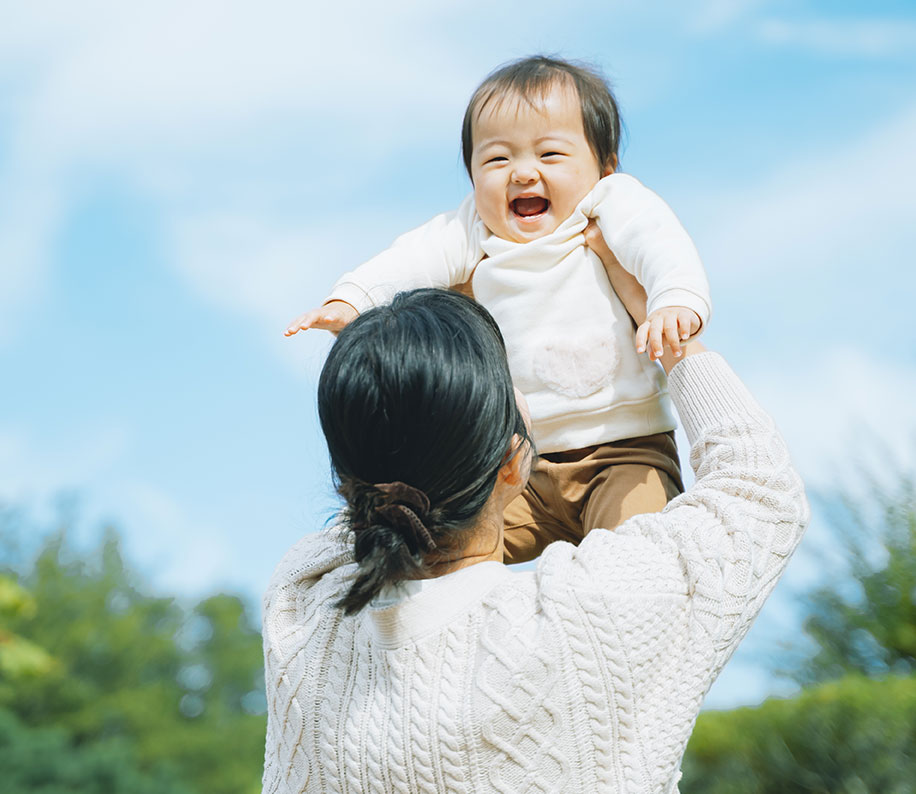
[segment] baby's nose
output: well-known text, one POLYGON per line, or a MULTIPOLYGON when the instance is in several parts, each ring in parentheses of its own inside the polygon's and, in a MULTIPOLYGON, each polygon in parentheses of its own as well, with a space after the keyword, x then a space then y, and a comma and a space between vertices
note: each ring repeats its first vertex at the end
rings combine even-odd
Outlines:
POLYGON ((513 170, 512 177, 514 182, 524 184, 537 180, 537 169, 530 163, 518 163, 513 170))

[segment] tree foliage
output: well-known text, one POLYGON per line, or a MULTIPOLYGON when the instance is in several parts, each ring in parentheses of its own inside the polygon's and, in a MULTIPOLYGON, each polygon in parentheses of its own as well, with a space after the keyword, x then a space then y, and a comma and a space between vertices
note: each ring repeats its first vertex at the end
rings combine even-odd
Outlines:
POLYGON ((35 614, 35 602, 29 593, 8 576, 0 576, 0 676, 9 681, 19 680, 28 676, 39 675, 50 672, 54 663, 52 658, 45 650, 10 630, 8 624, 14 618, 35 614))
MULTIPOLYGON (((185 608, 172 598, 151 595, 123 560, 117 533, 109 528, 95 547, 82 552, 74 548, 65 529, 49 535, 32 563, 8 567, 2 574, 31 606, 3 613, 2 629, 46 653, 49 663, 32 675, 12 675, 0 669, 0 780, 21 780, 21 791, 116 792, 171 792, 193 794, 249 794, 259 790, 265 728, 260 636, 243 601, 233 595, 217 594, 185 608), (54 763, 30 772, 24 758, 43 743, 55 748, 54 763)), ((17 791, 4 784, 3 791, 17 791)))
POLYGON ((913 476, 900 474, 878 478, 863 475, 856 489, 836 490, 818 498, 848 570, 806 595, 804 629, 808 645, 792 648, 788 672, 806 688, 794 699, 768 701, 759 707, 701 714, 684 760, 682 792, 767 794, 771 792, 840 794, 916 792, 916 502, 913 476))
POLYGON ((770 699, 759 707, 701 713, 687 749, 680 788, 682 794, 866 794, 912 794, 916 789, 916 677, 891 677, 884 680, 870 680, 856 675, 804 691, 798 696, 788 700, 770 699))
POLYGON ((788 671, 802 685, 830 680, 852 673, 875 677, 889 674, 916 675, 916 484, 912 475, 895 476, 889 485, 874 476, 863 475, 860 491, 869 495, 856 497, 848 491, 835 491, 820 500, 848 564, 848 574, 814 590, 804 601, 808 615, 803 624, 804 632, 815 648, 813 653, 799 652, 800 659, 788 671))
POLYGON ((133 747, 125 740, 116 738, 79 745, 60 728, 26 726, 9 711, 0 709, 0 772, 4 794, 111 794, 193 794, 192 790, 180 782, 175 771, 165 767, 145 768, 138 763, 133 747))

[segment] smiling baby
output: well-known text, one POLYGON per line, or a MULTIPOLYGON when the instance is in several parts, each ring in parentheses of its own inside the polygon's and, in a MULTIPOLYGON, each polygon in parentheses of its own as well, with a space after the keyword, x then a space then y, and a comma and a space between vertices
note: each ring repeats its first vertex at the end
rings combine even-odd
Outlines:
POLYGON ((500 67, 482 82, 468 104, 462 130, 463 158, 474 189, 457 211, 441 215, 401 237, 388 249, 339 280, 324 305, 301 316, 287 328, 287 336, 308 328, 339 330, 362 311, 389 301, 397 291, 420 287, 453 287, 470 281, 474 297, 491 312, 504 335, 513 379, 529 403, 533 436, 539 455, 527 488, 505 511, 504 538, 506 562, 531 560, 553 539, 578 543, 592 527, 614 528, 632 515, 659 510, 683 489, 673 433, 675 422, 662 369, 654 362, 665 344, 678 356, 681 342, 695 335, 709 321, 710 301, 706 276, 693 242, 665 202, 631 176, 617 173, 620 124, 617 104, 604 78, 592 68, 538 55, 500 67), (613 254, 646 289, 648 318, 638 330, 611 286, 602 262, 585 244, 584 229, 593 218, 613 254))

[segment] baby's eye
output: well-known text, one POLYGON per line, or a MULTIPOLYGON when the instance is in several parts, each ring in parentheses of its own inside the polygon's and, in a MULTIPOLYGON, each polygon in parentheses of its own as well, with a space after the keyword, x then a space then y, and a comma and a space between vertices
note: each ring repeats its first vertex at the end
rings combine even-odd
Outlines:
POLYGON ((562 156, 562 153, 554 151, 550 151, 542 154, 542 158, 553 158, 562 156))
POLYGON ((485 161, 485 164, 495 163, 502 162, 506 162, 508 158, 504 156, 493 156, 485 161))

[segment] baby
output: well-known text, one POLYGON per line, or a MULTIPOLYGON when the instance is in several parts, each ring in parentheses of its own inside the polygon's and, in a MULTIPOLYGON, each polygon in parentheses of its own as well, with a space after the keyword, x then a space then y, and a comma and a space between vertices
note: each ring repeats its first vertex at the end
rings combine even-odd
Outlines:
POLYGON ((491 312, 504 334, 513 379, 528 401, 539 458, 527 488, 505 511, 504 534, 507 563, 532 559, 552 540, 579 541, 592 527, 614 528, 631 515, 658 510, 683 490, 673 434, 675 423, 662 370, 655 362, 666 344, 679 357, 680 343, 699 332, 709 318, 710 306, 706 276, 693 243, 666 203, 632 177, 617 173, 620 122, 616 102, 603 77, 590 69, 558 59, 535 56, 508 64, 485 78, 468 103, 462 130, 463 158, 474 189, 456 212, 441 215, 396 240, 392 247, 339 279, 324 305, 301 316, 287 328, 287 336, 311 327, 337 331, 365 309, 388 302, 397 291, 419 287, 455 287, 469 282, 475 298, 491 312), (593 218, 615 257, 644 287, 648 297, 647 320, 636 330, 597 255, 585 245, 584 229, 593 218))

